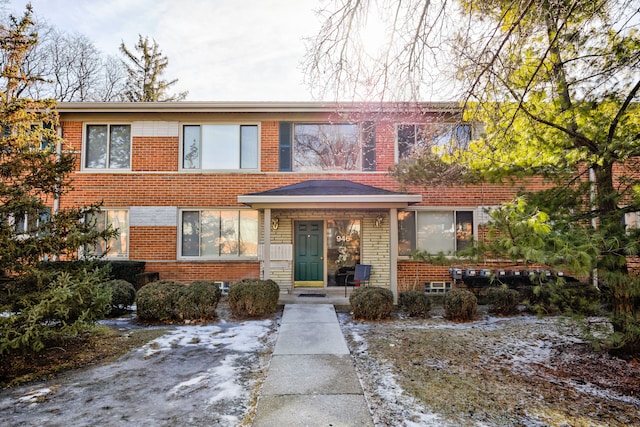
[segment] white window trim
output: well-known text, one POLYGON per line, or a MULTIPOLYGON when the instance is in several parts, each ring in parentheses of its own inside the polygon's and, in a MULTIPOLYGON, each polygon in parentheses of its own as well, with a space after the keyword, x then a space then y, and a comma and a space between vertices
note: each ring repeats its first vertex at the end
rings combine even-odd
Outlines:
MULTIPOLYGON (((437 207, 417 207, 404 209, 397 211, 412 211, 417 213, 422 212, 458 212, 462 211, 467 212, 472 212, 473 218, 473 241, 478 242, 478 206, 473 207, 471 206, 454 206, 456 207, 448 206, 437 207)), ((398 259, 403 260, 410 260, 412 259, 410 255, 398 255, 398 259)), ((455 257, 455 255, 447 255, 446 258, 451 258, 455 257)), ((416 240, 417 245, 417 235, 415 236, 416 240)), ((419 250, 421 249, 415 248, 419 250)), ((417 222, 417 216, 416 219, 417 222)))
POLYGON ((219 207, 185 207, 183 208, 179 208, 177 222, 177 235, 176 254, 177 260, 184 261, 206 261, 227 262, 250 261, 257 261, 259 258, 260 234, 260 214, 258 211, 258 220, 257 224, 258 228, 258 253, 254 256, 238 256, 234 255, 218 256, 182 256, 182 244, 183 240, 182 235, 182 216, 184 212, 189 212, 196 211, 200 212, 205 211, 229 211, 233 212, 248 211, 256 211, 258 210, 247 208, 219 207))
MULTIPOLYGON (((34 234, 29 232, 28 229, 19 230, 15 229, 20 222, 12 213, 7 218, 7 223, 10 227, 14 228, 15 236, 16 240, 24 240, 30 237, 34 236, 34 234)), ((29 214, 25 213, 23 217, 22 221, 24 228, 28 228, 29 220, 29 214)), ((36 220, 36 226, 40 225, 41 216, 39 215, 36 220)), ((50 216, 53 214, 50 210, 49 214, 50 216)))
POLYGON ((131 173, 132 171, 133 158, 134 154, 133 149, 133 122, 129 121, 113 121, 111 122, 93 121, 83 122, 82 135, 81 167, 81 172, 87 172, 101 174, 107 173, 105 174, 131 173), (113 125, 126 125, 130 126, 130 149, 129 168, 90 168, 86 167, 87 143, 88 136, 87 127, 90 126, 103 126, 105 125, 109 127, 113 125))
POLYGON ((261 122, 249 121, 245 122, 179 122, 179 136, 178 171, 182 173, 200 174, 203 173, 211 174, 224 173, 253 173, 261 171, 261 122), (183 168, 184 144, 184 126, 207 126, 209 125, 216 125, 223 126, 228 125, 239 126, 257 126, 258 141, 257 142, 257 168, 253 168, 221 169, 183 168))
MULTIPOLYGON (((110 207, 102 207, 100 212, 117 211, 125 211, 127 214, 127 222, 128 226, 126 240, 126 246, 127 250, 125 256, 115 256, 109 255, 109 252, 101 258, 108 260, 129 260, 130 252, 131 220, 130 213, 130 209, 126 207, 110 207)), ((79 257, 82 258, 85 256, 85 251, 82 247, 79 250, 79 257)))
POLYGON ((640 211, 637 211, 633 212, 628 212, 624 214, 624 217, 625 229, 628 234, 631 230, 635 230, 639 228, 640 228, 640 211))

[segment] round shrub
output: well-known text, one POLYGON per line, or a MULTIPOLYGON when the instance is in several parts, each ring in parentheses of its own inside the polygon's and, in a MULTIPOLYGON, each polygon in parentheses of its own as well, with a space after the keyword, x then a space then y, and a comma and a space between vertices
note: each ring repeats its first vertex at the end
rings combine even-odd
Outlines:
POLYGON ((215 311, 221 297, 221 292, 218 286, 214 282, 206 281, 197 281, 184 288, 177 302, 176 309, 180 318, 194 320, 207 320, 216 318, 215 311))
POLYGON ((506 316, 511 315, 517 312, 517 307, 519 303, 519 292, 504 286, 498 287, 490 287, 487 292, 487 301, 489 305, 489 312, 494 314, 506 316))
POLYGON ((464 289, 452 289, 446 293, 444 301, 445 318, 458 322, 463 322, 472 320, 476 314, 477 306, 477 298, 471 291, 464 289))
POLYGON ((370 286, 355 289, 349 297, 354 319, 379 320, 389 318, 393 308, 393 294, 389 289, 370 286))
POLYGON ((399 293, 399 304, 408 315, 412 317, 428 317, 431 307, 431 300, 424 292, 418 291, 407 291, 399 293))
POLYGON ((181 320, 177 308, 177 302, 183 294, 186 287, 185 285, 177 282, 163 280, 149 283, 138 290, 136 301, 138 318, 145 321, 154 321, 163 322, 177 320, 181 320))
POLYGON ((270 314, 276 311, 280 292, 279 285, 272 280, 245 279, 230 286, 228 297, 229 306, 233 314, 240 317, 258 317, 270 314))
POLYGON ((129 307, 134 304, 136 297, 136 291, 134 285, 127 281, 120 279, 116 279, 105 283, 105 287, 111 290, 111 301, 110 305, 111 309, 111 313, 116 313, 125 311, 129 307))

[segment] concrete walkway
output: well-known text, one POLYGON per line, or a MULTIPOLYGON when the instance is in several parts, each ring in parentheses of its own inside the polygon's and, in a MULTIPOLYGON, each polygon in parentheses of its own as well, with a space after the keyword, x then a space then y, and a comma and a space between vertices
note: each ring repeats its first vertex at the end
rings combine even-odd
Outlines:
POLYGON ((342 334, 333 304, 286 304, 284 310, 282 321, 266 379, 259 397, 256 416, 254 422, 254 427, 291 426, 374 426, 373 422, 345 340, 342 334))

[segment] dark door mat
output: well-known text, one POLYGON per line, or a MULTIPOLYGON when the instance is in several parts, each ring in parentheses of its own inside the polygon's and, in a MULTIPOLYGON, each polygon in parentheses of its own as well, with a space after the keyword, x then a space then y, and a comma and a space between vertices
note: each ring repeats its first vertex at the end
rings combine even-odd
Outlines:
POLYGON ((325 294, 313 293, 305 293, 297 295, 300 297, 323 297, 327 296, 325 294))

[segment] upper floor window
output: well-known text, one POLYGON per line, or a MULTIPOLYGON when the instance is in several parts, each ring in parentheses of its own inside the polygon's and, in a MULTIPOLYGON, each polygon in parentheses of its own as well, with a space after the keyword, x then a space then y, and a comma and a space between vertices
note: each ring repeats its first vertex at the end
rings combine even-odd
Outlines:
POLYGON ((425 150, 430 150, 434 147, 438 147, 448 149, 452 147, 461 148, 467 147, 471 137, 471 126, 468 124, 455 124, 439 123, 437 124, 403 124, 397 126, 397 141, 398 159, 410 157, 413 153, 425 150))
POLYGON ((181 257, 190 257, 216 258, 223 257, 256 257, 258 253, 258 212, 253 210, 186 210, 181 212, 181 257))
POLYGON ((55 147, 51 147, 51 141, 47 137, 47 132, 52 132, 53 126, 51 122, 44 122, 38 125, 31 125, 31 131, 36 132, 40 131, 41 135, 40 144, 39 148, 44 151, 48 149, 55 150, 55 147))
POLYGON ((293 171, 357 171, 362 170, 362 150, 360 140, 360 132, 358 124, 294 124, 293 132, 294 149, 293 154, 293 171))
POLYGON ((225 170, 244 169, 258 169, 258 125, 184 125, 183 130, 182 169, 199 169, 210 170, 221 169, 225 170))
POLYGON ((418 210, 414 211, 398 211, 399 255, 410 255, 414 250, 424 251, 434 255, 439 253, 452 254, 469 247, 473 244, 474 236, 474 218, 473 211, 441 211, 418 210))
POLYGON ((85 160, 84 165, 86 169, 129 169, 131 166, 131 125, 107 124, 102 125, 87 125, 86 130, 85 160))
POLYGON ((106 256, 109 258, 128 258, 129 215, 128 210, 122 209, 103 209, 89 220, 95 221, 95 226, 98 231, 103 231, 110 227, 117 231, 118 235, 108 240, 101 240, 92 248, 88 251, 91 255, 106 256))

